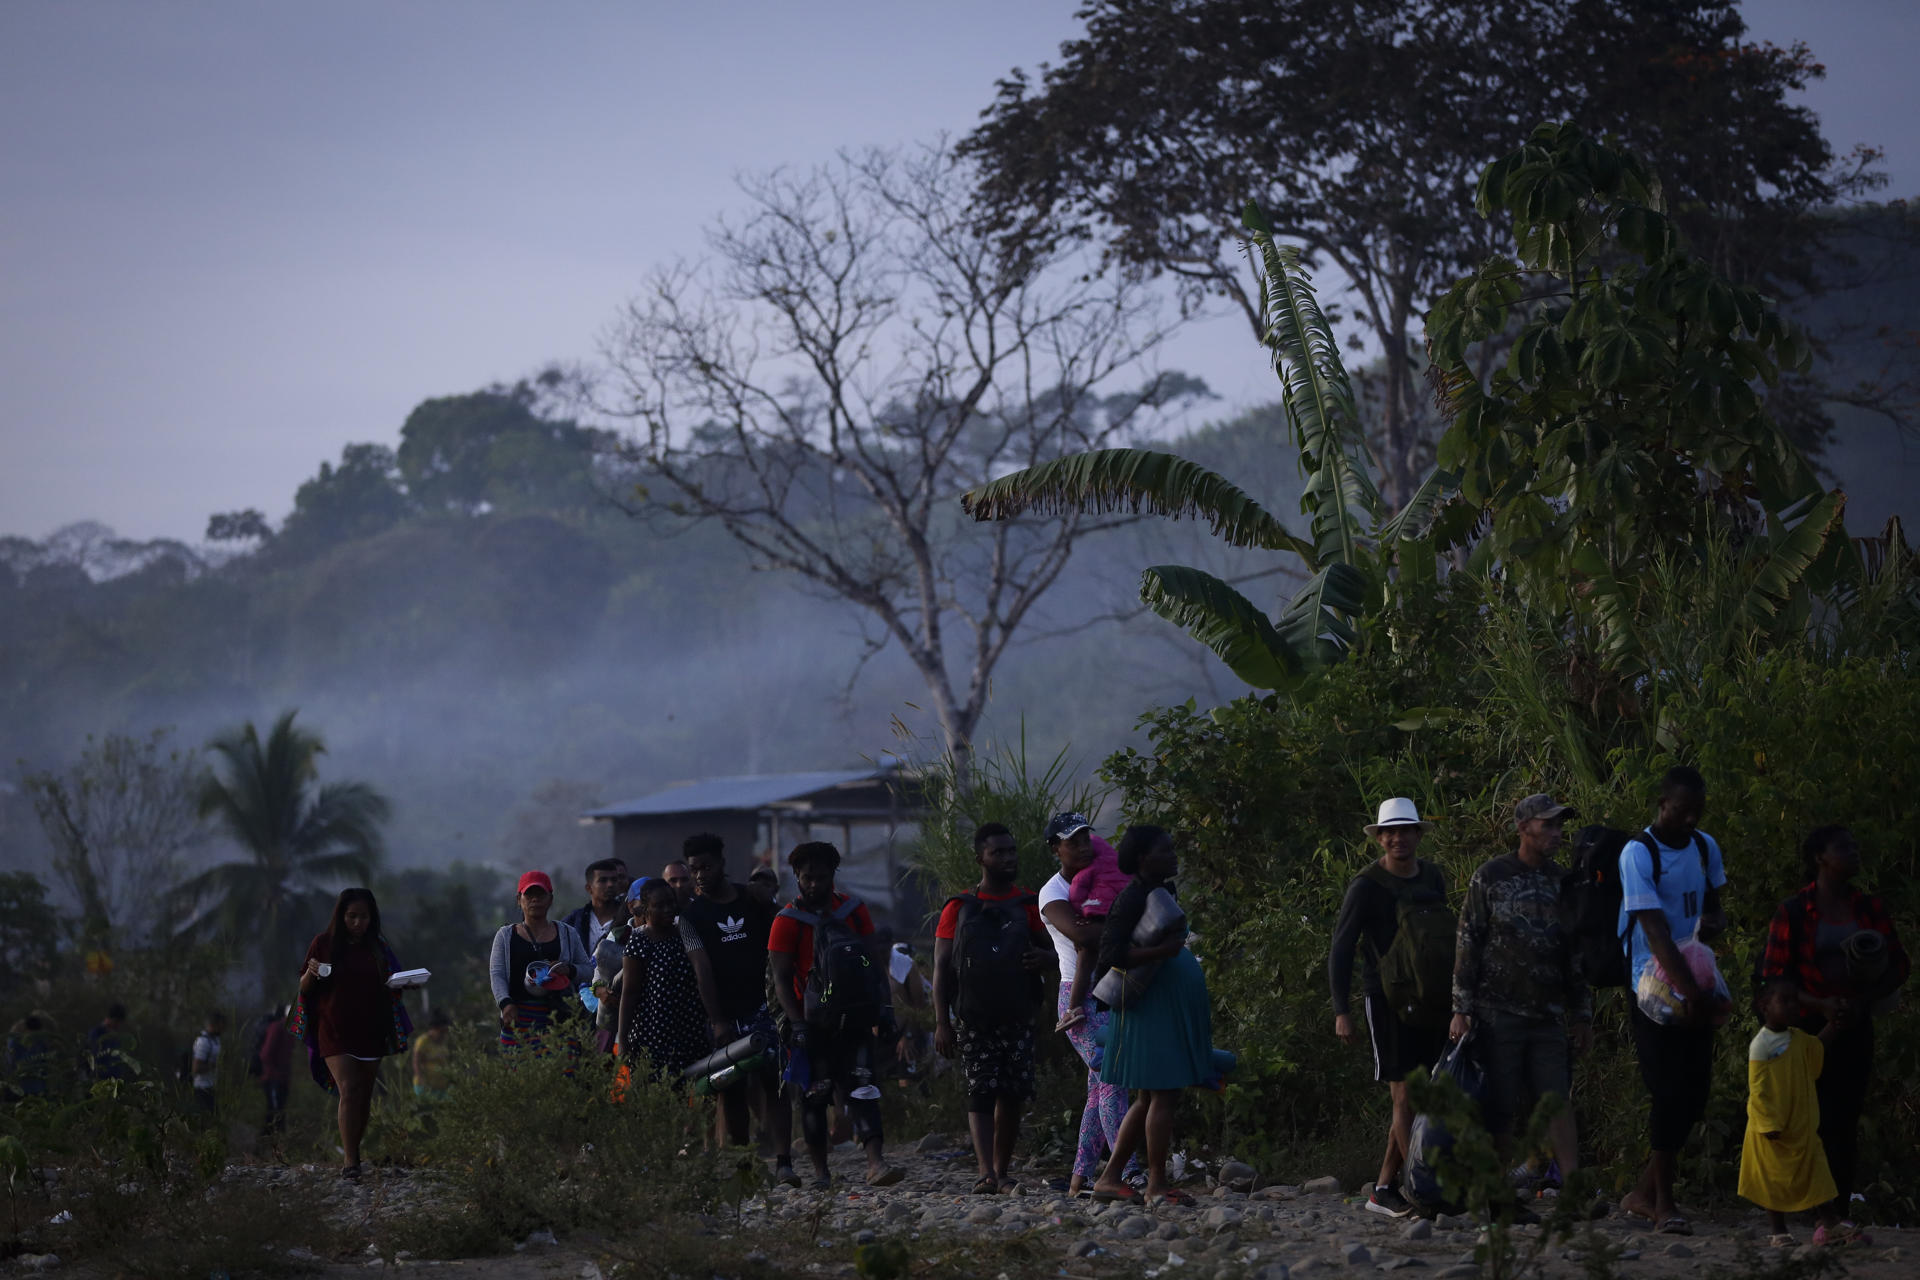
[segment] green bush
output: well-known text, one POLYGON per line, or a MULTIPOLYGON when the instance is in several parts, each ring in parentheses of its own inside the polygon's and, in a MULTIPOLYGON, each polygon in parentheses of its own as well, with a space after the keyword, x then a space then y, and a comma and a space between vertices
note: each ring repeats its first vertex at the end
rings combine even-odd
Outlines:
MULTIPOLYGON (((1511 805, 1531 791, 1549 790, 1581 808, 1582 819, 1633 829, 1650 819, 1658 775, 1673 762, 1695 763, 1710 784, 1705 823, 1726 851, 1731 928, 1720 961, 1736 991, 1743 990, 1775 905, 1805 881, 1797 848, 1808 829, 1827 821, 1851 824, 1866 854, 1865 884, 1885 894, 1904 935, 1912 940, 1920 894, 1914 873, 1920 850, 1920 677, 1906 657, 1837 655, 1809 641, 1763 652, 1738 644, 1704 648, 1709 658, 1629 682, 1611 681, 1584 659, 1580 641, 1459 575, 1382 617, 1366 648, 1323 675, 1304 697, 1246 697, 1204 713, 1190 704, 1159 709, 1141 720, 1150 745, 1110 756, 1101 776, 1123 796, 1126 819, 1159 822, 1181 832, 1181 884, 1214 1000, 1216 1040, 1241 1053, 1242 1067, 1222 1096, 1198 1108, 1210 1141, 1247 1159, 1271 1154, 1293 1168, 1310 1158, 1347 1176, 1371 1171, 1386 1123, 1384 1091, 1370 1085, 1364 1052, 1344 1052, 1333 1038, 1325 969, 1332 925, 1347 882, 1375 854, 1361 830, 1382 798, 1411 795, 1434 824, 1419 852, 1441 866, 1457 898, 1477 864, 1512 847, 1511 805)), ((1619 992, 1600 998, 1595 1052, 1577 1066, 1575 1100, 1584 1145, 1621 1185, 1643 1156, 1645 1105, 1619 992)), ((1887 1174, 1874 1189, 1876 1213, 1909 1218, 1915 1210, 1903 1191, 1920 1165, 1920 1035, 1899 1018, 1883 1020, 1873 1099, 1863 1129, 1867 1164, 1887 1174)), ((1755 1026, 1744 1010, 1720 1035, 1713 1107, 1687 1165, 1696 1186, 1730 1194, 1744 1122, 1746 1042, 1755 1026)), ((1669 650, 1686 649, 1685 617, 1667 619, 1669 650)))
POLYGON ((640 1081, 617 1087, 618 1059, 587 1050, 574 1059, 550 1036, 553 1051, 541 1057, 475 1051, 456 1045, 448 1097, 430 1105, 407 1096, 390 1104, 400 1114, 382 1121, 410 1136, 419 1161, 440 1173, 463 1205, 458 1220, 433 1224, 435 1231, 456 1233, 466 1247, 520 1240, 533 1231, 630 1226, 676 1210, 703 1211, 729 1199, 728 1175, 739 1178, 735 1165, 702 1153, 705 1112, 690 1106, 684 1093, 640 1081))

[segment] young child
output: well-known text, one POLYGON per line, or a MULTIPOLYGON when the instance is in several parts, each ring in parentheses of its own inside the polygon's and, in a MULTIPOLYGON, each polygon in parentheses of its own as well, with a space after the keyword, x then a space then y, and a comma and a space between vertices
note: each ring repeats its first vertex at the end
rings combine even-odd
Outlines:
MULTIPOLYGON (((1815 1085, 1824 1062, 1824 1041, 1831 1033, 1831 1026, 1817 1038, 1791 1025, 1800 1008, 1800 992, 1792 979, 1778 978, 1765 985, 1758 1000, 1764 1026, 1750 1043, 1748 1116, 1737 1193, 1768 1211, 1771 1225, 1770 1246, 1784 1248, 1797 1244, 1788 1227, 1786 1214, 1827 1205, 1838 1195, 1818 1132, 1819 1108, 1815 1085)), ((1834 1223, 1821 1221, 1820 1239, 1834 1223)))
MULTIPOLYGON (((1069 903, 1083 922, 1105 921, 1115 900, 1132 878, 1119 870, 1116 850, 1099 836, 1089 833, 1093 857, 1091 862, 1073 877, 1069 890, 1069 903)), ((1076 945, 1076 970, 1069 997, 1068 1010, 1056 1026, 1056 1030, 1065 1031, 1085 1020, 1084 1006, 1089 997, 1098 948, 1097 943, 1076 945)))
POLYGON ((428 1102, 438 1102, 446 1100, 449 1078, 451 1019, 445 1009, 437 1008, 432 1011, 428 1028, 415 1039, 411 1055, 413 1090, 416 1097, 428 1102))

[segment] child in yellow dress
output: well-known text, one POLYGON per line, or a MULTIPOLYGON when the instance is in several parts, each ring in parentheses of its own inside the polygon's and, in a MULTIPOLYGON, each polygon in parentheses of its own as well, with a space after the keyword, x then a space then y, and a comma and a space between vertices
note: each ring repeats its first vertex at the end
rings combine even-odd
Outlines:
POLYGON ((1797 1243, 1788 1228, 1787 1214, 1827 1205, 1838 1194, 1818 1132, 1819 1112, 1815 1083, 1823 1067, 1826 1031, 1818 1038, 1792 1025, 1800 1006, 1800 989, 1789 978, 1768 982, 1758 1001, 1764 1026, 1750 1043, 1748 1116, 1737 1193, 1768 1211, 1771 1224, 1770 1247, 1790 1247, 1797 1243))

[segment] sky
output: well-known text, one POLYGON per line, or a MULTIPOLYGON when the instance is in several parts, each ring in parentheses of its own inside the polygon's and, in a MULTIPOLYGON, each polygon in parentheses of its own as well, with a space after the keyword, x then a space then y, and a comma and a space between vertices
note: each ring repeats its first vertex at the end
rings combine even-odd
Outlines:
MULTIPOLYGON (((738 202, 739 174, 824 162, 840 147, 903 144, 970 129, 1001 74, 1046 60, 1076 31, 1075 0, 974 0, 962 5, 861 2, 666 4, 658 0, 547 5, 470 0, 284 5, 135 0, 9 0, 0 16, 0 533, 39 538, 76 519, 102 519, 127 536, 200 539, 209 513, 253 506, 283 518, 298 484, 352 440, 394 441, 407 412, 422 399, 514 380, 551 361, 582 362, 651 268, 700 251, 703 228, 738 202)), ((1830 74, 1806 95, 1838 150, 1860 141, 1885 148, 1892 195, 1920 196, 1920 7, 1905 0, 1756 0, 1745 7, 1755 38, 1808 41, 1830 74)), ((1185 329, 1161 361, 1204 377, 1221 395, 1220 411, 1275 397, 1271 375, 1236 318, 1185 329)))

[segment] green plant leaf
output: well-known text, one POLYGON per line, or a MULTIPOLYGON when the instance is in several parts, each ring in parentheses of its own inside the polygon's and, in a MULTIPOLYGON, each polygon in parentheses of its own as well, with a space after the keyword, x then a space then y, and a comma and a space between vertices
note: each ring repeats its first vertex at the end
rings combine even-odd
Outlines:
POLYGON ((998 478, 961 496, 962 508, 977 520, 1007 520, 1028 513, 1055 515, 1070 511, 1093 512, 1134 511, 1171 518, 1191 517, 1206 520, 1214 534, 1234 546, 1296 552, 1313 565, 1314 546, 1287 530, 1280 520, 1234 484, 1204 466, 1169 453, 1140 449, 1108 449, 1074 454, 998 478))
POLYGON ((1226 582, 1200 570, 1182 566, 1166 565, 1150 567, 1142 573, 1140 597, 1155 613, 1181 627, 1215 653, 1240 678, 1256 688, 1279 689, 1294 686, 1306 672, 1307 664, 1259 608, 1226 582))

